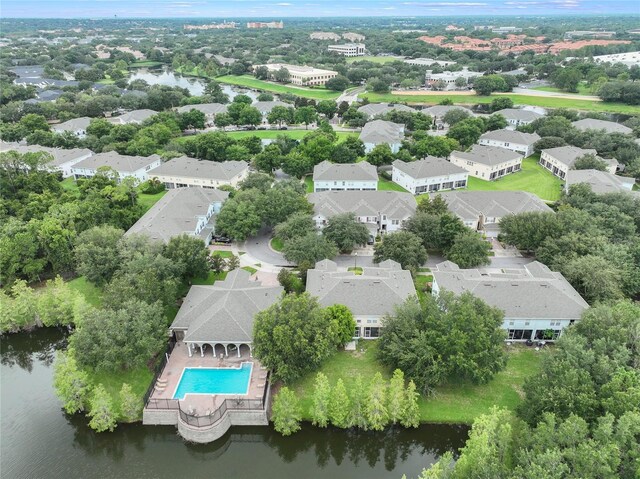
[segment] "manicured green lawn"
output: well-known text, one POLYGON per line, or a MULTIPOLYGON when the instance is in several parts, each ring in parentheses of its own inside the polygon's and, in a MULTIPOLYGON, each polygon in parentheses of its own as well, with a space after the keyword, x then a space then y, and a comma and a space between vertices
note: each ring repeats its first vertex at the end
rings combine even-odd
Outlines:
MULTIPOLYGON (((534 90, 551 92, 555 92, 570 95, 574 93, 567 92, 563 91, 555 87, 542 86, 540 87, 535 87, 531 89, 534 90)), ((593 95, 589 87, 585 84, 578 85, 578 90, 577 95, 593 95)))
POLYGON ((215 79, 220 82, 258 90, 262 90, 277 93, 290 93, 302 97, 320 100, 331 99, 336 99, 341 93, 321 88, 309 88, 283 85, 266 81, 260 80, 248 75, 237 76, 231 75, 216 77, 215 79))
POLYGON ((163 63, 158 61, 144 60, 139 60, 141 61, 136 61, 131 63, 128 67, 133 68, 150 67, 149 68, 161 66, 163 65, 163 63))
POLYGON ((381 64, 390 63, 396 61, 402 61, 396 58, 384 56, 362 56, 358 57, 353 57, 347 58, 346 62, 349 63, 364 61, 381 64))
POLYGON ((165 190, 161 192, 156 194, 140 194, 138 197, 138 203, 144 207, 145 212, 149 210, 153 205, 165 195, 167 191, 165 190))
POLYGON ((233 256, 233 252, 224 250, 216 250, 212 252, 212 256, 218 256, 222 258, 229 258, 233 256))
POLYGON ((94 385, 102 384, 111 396, 116 413, 119 415, 121 403, 119 394, 123 384, 126 383, 130 385, 134 394, 139 397, 141 402, 143 397, 153 378, 153 372, 145 366, 131 370, 110 372, 87 370, 90 383, 94 385))
MULTIPOLYGON (((419 402, 421 421, 437 423, 472 423, 477 416, 488 412, 492 406, 505 407, 512 410, 521 402, 521 387, 525 379, 539 369, 541 358, 546 352, 539 352, 523 347, 510 347, 508 363, 506 369, 497 374, 489 383, 483 385, 455 384, 438 387, 432 398, 421 397, 419 402)), ((318 371, 326 374, 332 387, 338 378, 342 378, 348 392, 352 386, 356 376, 360 373, 366 384, 378 370, 388 380, 391 372, 378 363, 375 356, 377 346, 376 341, 361 340, 358 344, 357 350, 352 352, 340 351, 326 362, 318 371), (359 352, 364 347, 364 353, 359 352)), ((310 420, 311 397, 316 373, 311 373, 291 385, 300 396, 304 420, 310 420)))
POLYGON ((363 273, 363 268, 361 267, 348 267, 348 271, 354 272, 355 275, 362 275, 363 273))
POLYGON ((463 95, 424 95, 380 94, 368 92, 360 96, 368 98, 370 102, 403 102, 434 105, 446 99, 450 99, 454 104, 484 104, 489 103, 498 96, 508 96, 515 104, 519 104, 552 108, 566 108, 589 111, 620 113, 634 115, 640 114, 640 106, 590 100, 523 95, 510 93, 496 93, 491 96, 463 95))
POLYGON ((77 184, 73 177, 68 177, 70 178, 66 178, 60 183, 64 191, 75 193, 79 191, 77 184))
POLYGON ((537 163, 538 159, 538 155, 533 155, 523 160, 521 172, 514 173, 494 181, 487 181, 469 176, 467 190, 490 190, 527 191, 535 194, 545 201, 556 201, 561 197, 562 181, 537 163))
POLYGON ((428 293, 426 292, 427 284, 433 281, 433 275, 414 275, 414 285, 421 301, 428 293))
POLYGON ((210 270, 206 278, 196 278, 192 279, 191 284, 194 285, 210 285, 214 284, 214 282, 219 280, 222 281, 226 278, 228 272, 224 271, 220 273, 216 273, 210 270))
POLYGON ((70 288, 83 294, 85 298, 88 303, 95 307, 100 307, 102 304, 102 299, 103 293, 102 289, 89 282, 83 275, 68 282, 70 288))
POLYGON ((249 266, 245 266, 240 269, 242 269, 249 272, 252 275, 256 273, 257 271, 257 269, 249 266))
POLYGON ((283 250, 284 244, 281 239, 277 238, 272 238, 270 244, 272 249, 279 252, 283 250))
POLYGON ((307 193, 313 193, 314 191, 314 184, 312 176, 306 176, 304 180, 307 189, 307 193))
POLYGON ((394 182, 383 178, 379 178, 378 186, 378 190, 385 191, 392 191, 407 192, 407 190, 402 187, 394 182))

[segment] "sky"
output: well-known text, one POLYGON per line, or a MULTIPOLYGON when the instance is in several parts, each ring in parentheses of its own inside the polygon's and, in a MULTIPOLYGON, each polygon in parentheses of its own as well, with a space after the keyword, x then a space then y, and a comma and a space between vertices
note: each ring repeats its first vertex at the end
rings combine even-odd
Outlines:
POLYGON ((297 17, 321 17, 404 16, 546 15, 625 14, 640 14, 640 0, 474 0, 470 1, 456 0, 440 1, 428 0, 225 0, 0 0, 0 17, 53 18, 70 18, 135 17, 158 18, 185 17, 209 17, 213 18, 262 17, 280 18, 297 17))

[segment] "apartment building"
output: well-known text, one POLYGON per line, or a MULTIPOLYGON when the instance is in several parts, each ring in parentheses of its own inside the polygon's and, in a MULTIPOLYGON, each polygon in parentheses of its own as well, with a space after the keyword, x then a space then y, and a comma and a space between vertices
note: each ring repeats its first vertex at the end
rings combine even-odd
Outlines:
POLYGON ((470 151, 466 152, 458 151, 453 151, 450 155, 450 159, 451 163, 467 170, 471 176, 490 181, 520 171, 523 157, 523 154, 507 149, 493 146, 473 145, 470 151))

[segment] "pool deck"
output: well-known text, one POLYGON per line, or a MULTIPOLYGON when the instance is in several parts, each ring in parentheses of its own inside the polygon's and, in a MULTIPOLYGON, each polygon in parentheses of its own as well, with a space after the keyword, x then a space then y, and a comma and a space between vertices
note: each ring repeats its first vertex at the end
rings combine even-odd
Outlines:
POLYGON ((188 394, 180 402, 181 409, 190 413, 201 416, 217 409, 224 400, 229 398, 262 399, 265 391, 267 372, 256 358, 250 358, 246 350, 240 358, 234 354, 221 360, 213 355, 211 350, 206 350, 202 358, 198 349, 189 357, 187 347, 183 342, 179 341, 175 346, 161 376, 158 380, 157 385, 150 398, 155 399, 172 399, 181 377, 184 368, 240 368, 242 363, 249 362, 253 364, 247 395, 195 394, 188 394))

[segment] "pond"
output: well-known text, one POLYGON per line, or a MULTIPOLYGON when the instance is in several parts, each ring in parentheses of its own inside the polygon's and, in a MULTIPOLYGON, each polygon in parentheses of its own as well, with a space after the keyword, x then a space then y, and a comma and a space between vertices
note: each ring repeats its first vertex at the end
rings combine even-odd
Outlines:
MULTIPOLYGON (((193 96, 200 96, 204 94, 205 82, 197 78, 184 76, 177 74, 166 68, 151 69, 145 68, 135 69, 133 74, 130 76, 129 81, 139 79, 146 81, 150 85, 163 85, 184 88, 188 90, 193 96)), ((237 94, 245 94, 252 98, 252 100, 256 100, 258 93, 252 90, 236 88, 225 84, 221 84, 222 89, 228 96, 231 101, 237 94)))
POLYGON ((286 439, 268 427, 234 427, 221 439, 209 445, 186 444, 177 434, 174 427, 144 426, 138 424, 118 426, 115 432, 98 434, 89 429, 83 415, 69 416, 63 413, 52 387, 52 363, 56 350, 66 346, 65 335, 61 330, 49 328, 5 337, 0 344, 1 358, 1 374, 0 467, 4 478, 159 478, 200 477, 233 479, 278 478, 399 478, 404 474, 411 479, 446 451, 455 451, 463 445, 468 433, 467 426, 443 425, 426 425, 414 430, 391 428, 379 433, 314 428, 308 425, 296 434, 286 439))

